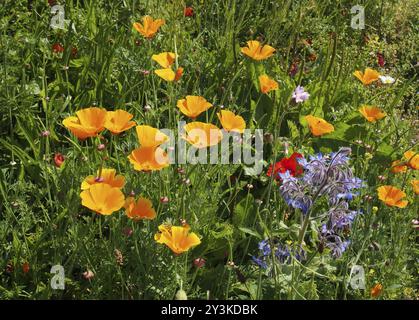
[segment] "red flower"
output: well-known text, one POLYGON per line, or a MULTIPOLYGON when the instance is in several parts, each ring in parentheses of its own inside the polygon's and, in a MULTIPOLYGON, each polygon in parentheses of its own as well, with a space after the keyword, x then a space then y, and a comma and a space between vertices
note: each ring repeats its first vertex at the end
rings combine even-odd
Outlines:
POLYGON ((55 166, 59 168, 60 167, 61 167, 65 160, 64 156, 60 153, 56 153, 54 157, 55 166))
POLYGON ((22 270, 25 274, 29 272, 30 268, 30 266, 28 262, 24 262, 26 263, 23 263, 22 268, 22 270))
POLYGON ((187 17, 192 17, 194 13, 193 8, 191 7, 186 7, 184 10, 184 16, 187 17))
POLYGON ((64 47, 59 43, 55 43, 52 45, 52 49, 53 53, 60 53, 64 52, 64 47))
POLYGON ((380 67, 383 67, 385 64, 385 60, 383 54, 382 54, 378 52, 377 55, 377 62, 380 67))
POLYGON ((275 164, 274 167, 270 166, 267 172, 267 176, 270 177, 273 171, 273 173, 276 180, 280 180, 279 173, 284 173, 288 170, 292 176, 298 176, 302 174, 303 170, 301 166, 296 159, 304 157, 299 153, 294 152, 289 158, 285 157, 275 164))

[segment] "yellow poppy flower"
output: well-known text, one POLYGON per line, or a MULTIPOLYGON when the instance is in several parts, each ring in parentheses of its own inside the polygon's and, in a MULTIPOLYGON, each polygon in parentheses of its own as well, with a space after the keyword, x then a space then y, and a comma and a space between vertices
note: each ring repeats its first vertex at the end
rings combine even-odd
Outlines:
POLYGON ((145 147, 141 147, 136 149, 132 151, 128 158, 132 165, 133 164, 135 170, 140 171, 157 171, 169 166, 169 159, 167 154, 164 150, 160 148, 155 146, 149 147, 145 147))
POLYGON ((419 180, 415 179, 416 180, 412 180, 411 183, 413 190, 415 193, 416 194, 418 195, 419 193, 419 180))
POLYGON ((82 205, 100 214, 105 215, 109 215, 118 210, 121 209, 124 204, 124 196, 119 188, 113 187, 107 184, 100 183, 91 185, 90 188, 81 192, 80 196, 82 199, 82 205))
POLYGON ((136 131, 139 142, 140 143, 142 147, 155 147, 160 145, 168 141, 169 137, 156 128, 146 125, 141 125, 136 127, 136 131))
POLYGON ((124 176, 120 175, 116 175, 116 170, 114 169, 109 169, 103 168, 101 172, 99 177, 99 169, 96 176, 91 175, 85 178, 81 185, 81 190, 85 190, 89 189, 92 185, 101 183, 110 185, 112 187, 122 188, 125 184, 125 180, 124 176))
POLYGON ((363 72, 358 70, 353 73, 355 77, 357 77, 364 85, 368 85, 375 81, 377 81, 379 78, 380 74, 376 71, 372 69, 368 68, 366 68, 364 74, 363 72))
POLYGON ((259 75, 260 91, 264 94, 265 94, 273 90, 277 90, 279 87, 278 83, 277 82, 266 75, 261 75, 260 77, 259 75))
POLYGON ((395 206, 401 208, 405 208, 409 202, 405 200, 402 200, 406 195, 403 191, 395 187, 390 185, 385 185, 387 186, 382 186, 378 188, 377 187, 378 195, 379 199, 384 202, 387 206, 395 206))
POLYGON ((87 138, 96 136, 100 132, 104 129, 106 118, 107 111, 104 109, 96 107, 92 107, 77 111, 75 116, 70 116, 63 120, 63 125, 68 129, 78 138, 82 140, 87 138))
POLYGON ((198 236, 194 233, 190 232, 190 228, 188 225, 184 226, 176 226, 160 225, 158 228, 159 232, 155 234, 154 238, 157 243, 164 244, 170 248, 175 254, 180 254, 187 251, 191 248, 200 244, 201 242, 198 236))
POLYGON ((172 82, 173 81, 178 81, 181 77, 183 73, 183 69, 184 68, 180 67, 174 72, 171 68, 159 69, 158 69, 154 71, 156 74, 157 75, 166 81, 172 82))
POLYGON ((391 167, 391 172, 395 173, 406 172, 407 170, 407 166, 405 165, 398 165, 402 162, 400 160, 396 160, 392 162, 391 167))
POLYGON ((192 122, 185 125, 184 128, 187 134, 182 136, 183 140, 184 139, 197 148, 205 148, 211 146, 217 145, 222 139, 222 133, 220 129, 216 126, 212 124, 200 122, 192 122))
POLYGON ((173 63, 175 62, 176 58, 176 54, 172 52, 163 52, 159 54, 157 54, 152 56, 152 60, 156 61, 162 68, 170 68, 173 63))
POLYGON ((247 41, 247 46, 241 48, 241 52, 251 58, 258 61, 267 59, 268 58, 272 56, 276 50, 272 47, 268 45, 263 45, 263 47, 259 41, 247 41))
POLYGON ((246 124, 244 120, 241 116, 236 115, 232 112, 227 110, 222 110, 221 112, 217 113, 217 115, 224 129, 229 132, 231 131, 235 131, 240 133, 244 133, 243 132, 246 127, 246 124))
POLYGON ((207 101, 206 99, 200 96, 194 96, 188 95, 185 99, 181 99, 177 101, 177 106, 180 110, 182 113, 191 118, 194 119, 198 116, 203 112, 207 110, 211 107, 212 107, 212 104, 208 102, 207 101))
POLYGON ((156 217, 156 213, 152 206, 152 202, 148 199, 140 197, 136 202, 134 197, 128 197, 125 202, 124 206, 126 211, 126 214, 130 219, 137 220, 145 219, 150 220, 154 219, 156 217))
POLYGON ((404 158, 405 158, 407 162, 407 167, 408 165, 411 169, 418 170, 419 168, 419 154, 416 152, 412 151, 408 151, 404 153, 404 158))
POLYGON ((165 20, 163 19, 157 19, 155 20, 151 17, 147 15, 143 17, 143 24, 142 24, 138 22, 134 23, 133 26, 136 30, 146 38, 150 39, 151 38, 156 34, 161 26, 165 24, 165 20))
POLYGON ((381 111, 381 109, 375 106, 371 106, 365 105, 359 109, 359 112, 370 122, 375 122, 385 117, 386 115, 386 113, 381 111))
POLYGON ((135 126, 137 124, 133 121, 129 121, 133 118, 133 115, 123 110, 118 110, 114 111, 108 111, 106 117, 105 128, 112 132, 114 134, 119 134, 135 126))
POLYGON ((315 117, 311 115, 307 115, 305 118, 308 124, 309 128, 311 132, 314 136, 321 136, 325 134, 327 134, 334 131, 334 126, 323 119, 318 117, 315 117))

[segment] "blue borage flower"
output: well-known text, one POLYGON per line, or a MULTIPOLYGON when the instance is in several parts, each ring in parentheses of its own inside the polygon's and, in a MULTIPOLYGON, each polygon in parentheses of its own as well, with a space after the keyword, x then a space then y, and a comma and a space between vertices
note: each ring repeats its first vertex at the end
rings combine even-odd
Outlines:
POLYGON ((349 165, 351 148, 341 148, 339 151, 324 155, 321 153, 309 156, 308 160, 304 158, 299 158, 298 161, 304 171, 303 175, 297 178, 290 175, 288 171, 280 174, 282 181, 280 188, 280 192, 286 203, 291 207, 295 209, 300 209, 304 216, 310 211, 316 201, 322 197, 326 198, 329 206, 328 210, 325 215, 328 219, 320 233, 320 239, 326 247, 330 249, 332 257, 339 258, 346 249, 350 242, 342 238, 341 233, 348 230, 351 226, 355 218, 360 212, 349 209, 349 201, 353 200, 359 193, 356 191, 364 187, 364 182, 360 179, 354 176, 352 170, 349 165))
POLYGON ((293 257, 299 261, 302 261, 306 259, 306 252, 301 248, 298 250, 294 248, 287 244, 281 245, 283 244, 276 244, 272 249, 270 243, 274 242, 274 241, 267 239, 261 241, 258 245, 259 251, 259 256, 252 256, 253 262, 263 269, 267 269, 269 265, 267 265, 273 249, 274 256, 280 264, 287 264, 291 263, 293 257))

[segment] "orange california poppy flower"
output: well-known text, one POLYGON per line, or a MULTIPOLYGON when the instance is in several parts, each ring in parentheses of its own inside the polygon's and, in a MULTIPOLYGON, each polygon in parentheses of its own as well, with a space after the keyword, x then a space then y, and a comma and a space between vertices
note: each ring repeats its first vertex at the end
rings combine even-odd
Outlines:
POLYGON ((268 58, 272 56, 276 50, 272 47, 268 45, 263 45, 263 47, 259 41, 247 41, 247 46, 241 48, 241 52, 251 58, 258 61, 267 59, 268 58))
POLYGON ((118 110, 114 111, 108 111, 106 117, 105 128, 112 132, 114 134, 119 134, 135 126, 137 124, 133 121, 129 121, 133 118, 133 115, 123 110, 118 110))
POLYGON ((374 298, 378 297, 381 294, 383 287, 380 283, 376 284, 371 290, 371 296, 374 298))
POLYGON ((185 125, 184 128, 187 134, 182 136, 183 140, 184 139, 197 148, 205 148, 211 146, 217 145, 221 141, 223 136, 221 131, 218 127, 214 125, 209 123, 197 122, 192 122, 185 125))
POLYGON ((175 73, 175 76, 174 81, 176 81, 180 80, 180 79, 182 76, 184 71, 183 67, 178 67, 178 68, 175 73))
POLYGON ((116 175, 116 171, 115 169, 111 169, 103 168, 101 173, 99 169, 96 176, 92 175, 89 176, 85 178, 81 185, 81 189, 84 190, 88 190, 92 185, 101 183, 110 185, 112 187, 120 188, 121 190, 125 184, 125 180, 124 176, 120 175, 116 175))
POLYGON ((386 113, 381 111, 381 109, 375 106, 371 106, 365 105, 359 109, 359 112, 370 122, 375 122, 385 117, 386 115, 386 113))
POLYGON ((126 211, 126 214, 130 219, 137 220, 145 219, 150 220, 154 219, 156 217, 156 213, 154 209, 153 210, 152 202, 148 199, 140 197, 136 202, 134 197, 128 197, 125 202, 124 206, 126 211))
POLYGON ((134 169, 138 171, 157 171, 169 166, 169 159, 167 153, 162 149, 158 147, 154 146, 148 147, 143 146, 132 151, 132 152, 128 157, 129 161, 134 165, 134 169))
POLYGON ((181 78, 184 69, 181 67, 179 67, 176 71, 176 72, 171 69, 172 68, 158 69, 154 71, 156 75, 168 82, 177 81, 181 78))
POLYGON ((155 147, 160 145, 168 141, 169 139, 170 138, 158 129, 147 125, 141 125, 136 127, 136 131, 139 142, 142 147, 155 147))
POLYGON ((418 195, 419 193, 419 180, 415 179, 416 180, 412 180, 411 183, 413 190, 415 193, 416 194, 418 195))
POLYGON ((408 151, 404 153, 404 158, 405 158, 407 162, 407 166, 411 168, 411 169, 418 170, 419 168, 419 154, 416 152, 412 151, 408 151))
POLYGON ((152 60, 156 61, 162 68, 170 68, 172 65, 176 60, 176 54, 172 52, 163 52, 159 54, 152 55, 152 60))
POLYGON ((159 28, 166 23, 164 19, 158 19, 154 20, 152 17, 147 15, 143 17, 143 24, 142 24, 138 22, 134 23, 133 26, 136 30, 146 38, 150 39, 151 38, 157 33, 159 28))
POLYGON ((181 226, 170 226, 162 224, 158 228, 159 232, 155 234, 154 238, 157 243, 164 244, 168 246, 175 254, 180 254, 187 251, 191 248, 201 243, 199 237, 194 233, 190 231, 189 225, 181 226))
POLYGON ((246 127, 246 124, 244 120, 241 116, 236 115, 232 112, 227 110, 222 110, 221 112, 217 113, 217 115, 224 129, 229 132, 231 131, 235 131, 240 133, 244 133, 243 132, 246 127))
POLYGON ((391 167, 391 172, 395 173, 406 172, 407 170, 407 166, 402 164, 403 165, 400 165, 401 161, 400 160, 396 160, 392 162, 391 167))
POLYGON ((280 87, 279 86, 277 82, 266 75, 261 75, 260 77, 259 75, 260 91, 264 94, 265 94, 269 92, 269 91, 276 90, 280 87))
POLYGON ((305 118, 308 124, 309 128, 311 132, 314 136, 321 136, 325 134, 327 134, 334 131, 334 126, 323 119, 311 115, 307 115, 305 118))
POLYGON ((406 195, 403 191, 393 186, 389 185, 385 185, 378 188, 377 187, 378 195, 379 199, 385 203, 386 205, 391 207, 394 206, 401 208, 405 208, 407 206, 408 202, 409 201, 403 200, 402 200, 406 195))
POLYGON ((412 184, 413 191, 417 194, 419 194, 419 180, 415 179, 415 180, 410 181, 411 186, 412 184))
POLYGON ((76 116, 70 116, 63 120, 63 125, 73 133, 77 138, 81 139, 85 139, 89 137, 94 137, 105 128, 105 124, 107 111, 104 109, 96 107, 92 107, 83 109, 76 112, 76 116))
POLYGON ((203 112, 207 110, 211 107, 212 107, 212 104, 208 102, 207 101, 204 97, 198 96, 194 96, 188 95, 185 99, 181 99, 177 101, 177 106, 180 110, 182 113, 191 118, 194 119, 198 116, 203 112))
POLYGON ((364 85, 368 85, 375 81, 377 81, 379 78, 380 74, 376 71, 372 69, 368 68, 366 68, 364 73, 358 70, 353 73, 355 77, 357 77, 364 85))
POLYGON ((90 188, 81 192, 80 196, 82 199, 82 205, 100 214, 105 215, 109 215, 118 210, 121 209, 125 201, 124 196, 120 189, 103 183, 90 185, 90 188))

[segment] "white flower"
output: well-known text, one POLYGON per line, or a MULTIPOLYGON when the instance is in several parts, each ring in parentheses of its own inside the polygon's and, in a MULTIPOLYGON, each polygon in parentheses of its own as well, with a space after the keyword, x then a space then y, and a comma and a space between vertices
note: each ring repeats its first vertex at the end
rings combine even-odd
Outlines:
POLYGON ((384 84, 393 84, 395 81, 395 79, 390 76, 379 76, 380 81, 384 84))

